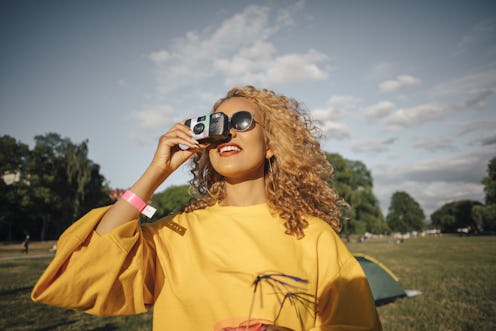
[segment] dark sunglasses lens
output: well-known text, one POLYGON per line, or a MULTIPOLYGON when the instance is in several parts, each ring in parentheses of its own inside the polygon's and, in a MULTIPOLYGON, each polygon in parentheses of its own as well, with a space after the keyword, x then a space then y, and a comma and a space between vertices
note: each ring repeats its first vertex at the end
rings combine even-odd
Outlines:
POLYGON ((246 130, 251 126, 253 118, 251 113, 246 111, 241 111, 234 114, 233 115, 231 119, 231 124, 234 129, 238 131, 242 131, 246 130))

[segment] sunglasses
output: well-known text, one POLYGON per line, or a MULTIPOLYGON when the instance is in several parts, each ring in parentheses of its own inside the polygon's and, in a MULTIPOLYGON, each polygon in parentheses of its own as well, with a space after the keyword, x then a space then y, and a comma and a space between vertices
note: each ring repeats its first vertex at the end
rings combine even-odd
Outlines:
POLYGON ((229 126, 235 130, 241 132, 249 130, 253 125, 253 123, 256 123, 263 127, 264 127, 262 124, 254 119, 253 114, 247 111, 243 110, 237 112, 233 114, 232 115, 229 120, 229 126))

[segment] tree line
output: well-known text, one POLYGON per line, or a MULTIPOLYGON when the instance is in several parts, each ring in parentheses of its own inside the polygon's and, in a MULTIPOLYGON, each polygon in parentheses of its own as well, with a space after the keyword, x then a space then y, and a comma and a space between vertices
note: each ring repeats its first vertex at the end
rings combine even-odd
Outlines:
POLYGON ((463 229, 467 233, 496 233, 496 156, 489 161, 487 168, 487 176, 482 178, 481 182, 484 186, 485 200, 484 204, 478 201, 470 200, 465 200, 455 201, 445 204, 431 215, 432 225, 444 232, 456 232, 463 229))
MULTIPOLYGON (((27 233, 34 239, 44 240, 55 239, 71 224, 92 208, 112 203, 115 197, 105 178, 100 172, 100 166, 88 158, 88 140, 76 144, 54 132, 35 136, 35 146, 31 149, 25 144, 8 135, 0 136, 0 192, 3 198, 0 208, 0 240, 7 241, 22 240, 27 233)), ((334 176, 328 183, 352 207, 347 211, 342 234, 348 238, 351 234, 400 232, 421 231, 426 227, 426 217, 419 203, 405 191, 398 191, 393 194, 386 218, 382 212, 378 200, 373 192, 373 178, 371 172, 362 161, 344 159, 340 154, 327 153, 327 158, 334 168, 334 176)), ((486 195, 485 204, 475 201, 458 201, 447 203, 431 215, 432 226, 446 232, 453 232, 462 227, 469 227, 476 232, 495 231, 496 223, 496 158, 492 158, 488 168, 488 177, 483 178, 486 195)), ((152 196, 152 204, 158 209, 155 217, 151 220, 141 218, 142 222, 153 221, 178 211, 194 197, 188 185, 170 187, 152 196)))
MULTIPOLYGON (((334 168, 334 177, 328 182, 351 207, 346 216, 347 220, 343 224, 342 236, 348 237, 352 234, 363 234, 367 232, 375 234, 388 234, 393 232, 406 233, 414 231, 422 231, 428 228, 438 229, 446 233, 455 233, 460 229, 466 229, 471 233, 491 233, 496 232, 496 157, 489 162, 488 169, 488 176, 482 179, 486 195, 485 204, 477 201, 467 200, 448 202, 439 208, 430 215, 431 223, 427 222, 426 216, 420 204, 408 193, 404 191, 397 191, 392 194, 386 218, 382 212, 378 200, 373 192, 373 178, 370 171, 363 162, 344 158, 338 154, 327 153, 327 158, 334 168)), ((158 207, 159 216, 167 215, 177 212, 193 198, 187 185, 173 186, 160 193, 155 194, 153 198, 153 204, 158 207)))
POLYGON ((88 158, 88 140, 76 143, 55 133, 34 136, 35 146, 31 149, 25 144, 7 135, 0 137, 0 173, 3 177, 0 181, 0 193, 2 197, 2 202, 0 206, 0 239, 9 241, 18 240, 29 234, 33 239, 45 240, 57 238, 72 222, 82 216, 86 211, 99 205, 110 203, 109 190, 104 177, 100 172, 100 166, 88 158))

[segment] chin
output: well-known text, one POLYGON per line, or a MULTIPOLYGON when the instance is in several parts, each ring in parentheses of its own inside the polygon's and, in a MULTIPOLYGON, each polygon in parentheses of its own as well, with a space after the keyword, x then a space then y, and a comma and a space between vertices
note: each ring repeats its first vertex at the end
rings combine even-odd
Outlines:
POLYGON ((258 164, 256 163, 252 164, 246 163, 254 160, 245 160, 232 158, 228 157, 224 158, 217 156, 215 158, 211 158, 210 161, 213 168, 218 174, 228 179, 241 180, 248 180, 258 178, 264 176, 264 163, 258 164))
POLYGON ((239 177, 241 171, 238 169, 234 167, 228 166, 216 166, 218 167, 214 167, 214 169, 217 173, 226 178, 230 178, 239 177))

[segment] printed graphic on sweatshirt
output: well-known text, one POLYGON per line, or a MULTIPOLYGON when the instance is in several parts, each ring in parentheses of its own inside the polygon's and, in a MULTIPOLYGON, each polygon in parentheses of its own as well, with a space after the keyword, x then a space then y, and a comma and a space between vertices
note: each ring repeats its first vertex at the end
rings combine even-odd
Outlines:
MULTIPOLYGON (((263 331, 271 329, 270 326, 278 326, 278 320, 283 309, 292 309, 300 324, 299 327, 304 330, 304 325, 305 317, 309 315, 314 317, 317 304, 315 296, 307 292, 307 285, 309 281, 299 277, 277 272, 270 272, 258 274, 252 283, 253 291, 249 311, 247 317, 241 318, 235 318, 228 320, 221 321, 214 326, 214 331, 263 331), (279 305, 277 312, 272 320, 262 319, 252 315, 254 306, 259 305, 262 310, 264 307, 264 296, 276 296, 279 305)), ((279 327, 275 330, 288 330, 283 327, 279 327)))

